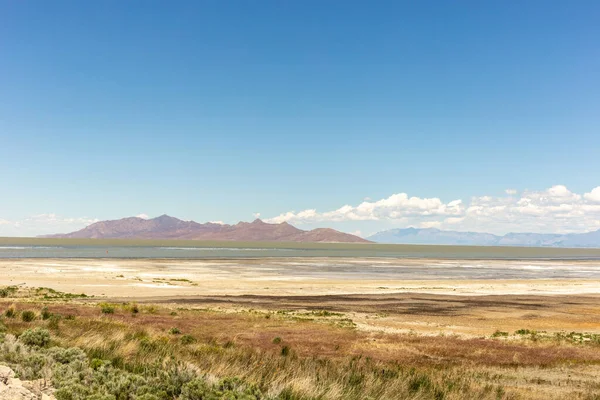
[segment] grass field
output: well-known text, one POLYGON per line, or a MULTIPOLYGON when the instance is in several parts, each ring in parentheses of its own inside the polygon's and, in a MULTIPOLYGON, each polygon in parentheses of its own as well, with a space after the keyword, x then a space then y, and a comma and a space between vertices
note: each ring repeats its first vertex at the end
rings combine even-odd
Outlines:
POLYGON ((542 298, 506 299, 495 305, 491 299, 446 301, 442 298, 416 297, 404 308, 395 306, 390 298, 356 300, 350 297, 296 298, 229 298, 157 303, 151 300, 135 303, 71 295, 47 289, 7 289, 0 291, 4 343, 0 363, 9 363, 26 380, 42 379, 53 386, 60 400, 87 399, 93 386, 99 399, 321 399, 598 399, 600 395, 600 337, 598 333, 560 331, 572 312, 580 315, 579 326, 598 326, 598 303, 595 298, 580 298, 567 304, 559 299, 551 303, 542 298), (363 320, 394 321, 394 313, 406 316, 405 325, 417 322, 441 322, 448 316, 457 324, 468 324, 486 316, 487 334, 453 334, 451 325, 434 333, 417 329, 403 333, 362 329, 363 320), (117 387, 107 383, 115 373, 128 381, 117 387), (204 397, 194 397, 192 389, 204 391, 204 397), (551 325, 554 320, 555 329, 539 330, 535 328, 551 325), (526 318, 505 317, 511 311, 526 318), (81 390, 81 397, 66 396, 81 390), (493 315, 503 309, 505 315, 493 315), (74 347, 83 350, 65 350, 74 347))

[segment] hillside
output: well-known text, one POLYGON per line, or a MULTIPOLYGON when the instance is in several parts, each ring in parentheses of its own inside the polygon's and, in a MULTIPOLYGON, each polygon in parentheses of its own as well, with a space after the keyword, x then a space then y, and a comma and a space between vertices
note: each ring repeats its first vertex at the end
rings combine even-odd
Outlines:
POLYGON ((299 229, 285 222, 278 224, 270 224, 258 219, 252 222, 240 222, 234 225, 211 223, 202 224, 192 221, 185 221, 166 215, 151 219, 144 219, 136 217, 130 217, 117 220, 100 221, 90 225, 78 231, 64 234, 56 234, 43 236, 50 238, 79 238, 102 239, 114 238, 131 239, 172 239, 205 240, 258 241, 322 242, 368 243, 369 241, 354 235, 348 234, 331 229, 323 228, 307 231, 299 229))

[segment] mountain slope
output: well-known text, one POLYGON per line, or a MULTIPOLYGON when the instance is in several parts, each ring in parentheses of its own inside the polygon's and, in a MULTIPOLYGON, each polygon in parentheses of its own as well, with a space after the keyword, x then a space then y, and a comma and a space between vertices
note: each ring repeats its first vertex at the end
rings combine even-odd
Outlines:
POLYGON ((370 241, 331 229, 317 229, 310 231, 301 230, 285 222, 280 224, 270 224, 258 219, 250 223, 242 222, 232 225, 209 223, 202 224, 191 221, 183 221, 167 215, 163 215, 156 218, 147 220, 135 217, 124 218, 118 220, 102 221, 92 224, 81 230, 75 232, 64 234, 47 235, 44 237, 61 238, 86 238, 175 239, 206 240, 257 241, 324 242, 339 242, 366 243, 370 241))
POLYGON ((376 233, 367 239, 377 242, 385 243, 422 244, 436 244, 459 245, 495 245, 499 237, 495 235, 484 233, 449 231, 444 231, 433 228, 420 229, 414 228, 408 228, 404 229, 394 229, 376 233))
POLYGON ((465 245, 519 246, 546 247, 600 247, 600 230, 591 232, 575 234, 550 234, 528 233, 510 233, 500 236, 487 233, 447 231, 431 228, 422 229, 412 228, 395 229, 379 232, 366 239, 380 243, 411 244, 465 245))

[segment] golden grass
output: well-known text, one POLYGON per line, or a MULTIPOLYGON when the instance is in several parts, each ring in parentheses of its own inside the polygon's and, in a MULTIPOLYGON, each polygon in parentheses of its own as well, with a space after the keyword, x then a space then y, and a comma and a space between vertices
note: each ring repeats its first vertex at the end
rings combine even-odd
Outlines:
POLYGON ((92 357, 112 360, 114 364, 132 370, 171 357, 188 362, 203 373, 216 377, 236 376, 258 384, 271 395, 289 394, 289 399, 517 399, 594 399, 600 389, 600 346, 593 343, 571 343, 553 340, 533 340, 517 337, 494 339, 489 337, 465 338, 452 335, 425 336, 417 334, 391 334, 383 332, 364 332, 339 323, 348 316, 323 312, 222 311, 184 308, 180 306, 140 305, 137 313, 132 313, 131 304, 112 304, 115 314, 103 314, 98 304, 51 302, 43 303, 11 299, 0 303, 2 312, 12 304, 18 314, 24 309, 33 310, 39 315, 44 303, 54 315, 75 316, 71 319, 62 318, 57 326, 40 319, 27 323, 18 318, 2 318, 9 330, 17 334, 32 326, 50 326, 55 341, 61 346, 80 346, 92 357), (193 342, 184 344, 183 336, 194 338, 193 342), (182 334, 169 333, 176 327, 182 334))

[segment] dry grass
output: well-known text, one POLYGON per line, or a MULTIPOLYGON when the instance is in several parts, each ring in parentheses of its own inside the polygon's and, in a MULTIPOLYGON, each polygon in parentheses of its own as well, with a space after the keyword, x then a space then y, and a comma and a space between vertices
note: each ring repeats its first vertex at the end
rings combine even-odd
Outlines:
POLYGON ((192 309, 189 305, 162 305, 102 304, 114 308, 114 314, 103 314, 101 306, 90 302, 24 300, 16 298, 0 303, 2 312, 12 305, 17 314, 26 309, 34 310, 38 316, 46 305, 50 314, 63 316, 26 322, 19 318, 3 318, 9 331, 17 334, 33 326, 49 327, 56 342, 62 346, 78 346, 85 350, 90 357, 111 360, 113 364, 134 372, 146 365, 171 357, 188 362, 200 371, 214 377, 239 377, 258 384, 268 394, 289 399, 508 399, 595 399, 600 389, 600 346, 594 342, 577 343, 549 338, 537 340, 512 334, 508 338, 474 337, 468 338, 451 335, 392 334, 379 331, 371 332, 354 329, 343 309, 336 313, 319 310, 305 311, 192 309), (176 327, 182 334, 169 334, 176 327))

